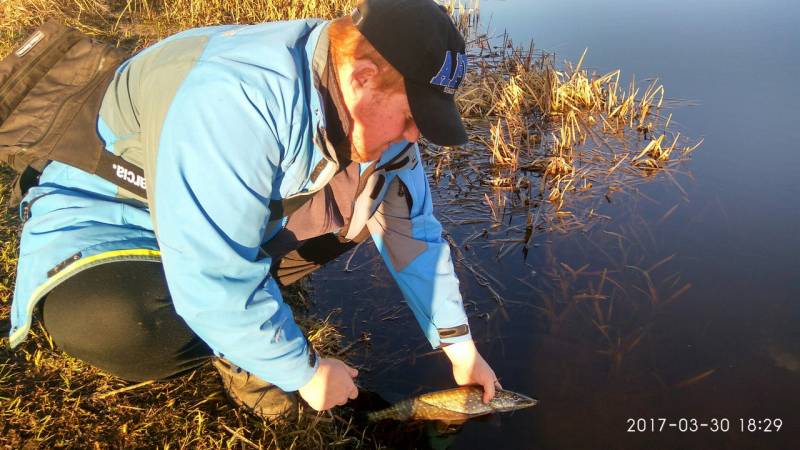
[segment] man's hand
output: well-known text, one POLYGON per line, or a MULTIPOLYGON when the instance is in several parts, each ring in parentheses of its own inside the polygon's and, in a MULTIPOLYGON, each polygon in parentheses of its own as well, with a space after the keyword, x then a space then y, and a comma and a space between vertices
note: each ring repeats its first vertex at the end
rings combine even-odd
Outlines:
POLYGON ((358 389, 353 380, 358 374, 357 370, 350 367, 340 360, 331 358, 321 358, 316 373, 308 383, 299 389, 300 396, 313 408, 318 411, 323 411, 338 405, 344 405, 350 399, 355 399, 358 394, 358 389))
POLYGON ((451 361, 453 369, 453 375, 457 384, 462 385, 475 384, 480 385, 484 388, 483 402, 488 403, 495 395, 495 387, 503 389, 494 372, 488 364, 478 352, 472 340, 449 345, 442 348, 451 361))

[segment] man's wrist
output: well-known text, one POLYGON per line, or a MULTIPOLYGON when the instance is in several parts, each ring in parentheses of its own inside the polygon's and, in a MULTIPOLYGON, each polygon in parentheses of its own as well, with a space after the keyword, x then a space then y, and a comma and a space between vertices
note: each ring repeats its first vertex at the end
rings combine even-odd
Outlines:
POLYGON ((475 360, 478 353, 473 340, 471 339, 443 346, 443 350, 450 360, 452 364, 461 364, 468 363, 475 360))
POLYGON ((308 366, 299 374, 298 383, 294 384, 290 390, 285 389, 282 387, 283 390, 287 391, 298 391, 309 384, 318 373, 321 357, 316 351, 310 343, 308 343, 308 366))

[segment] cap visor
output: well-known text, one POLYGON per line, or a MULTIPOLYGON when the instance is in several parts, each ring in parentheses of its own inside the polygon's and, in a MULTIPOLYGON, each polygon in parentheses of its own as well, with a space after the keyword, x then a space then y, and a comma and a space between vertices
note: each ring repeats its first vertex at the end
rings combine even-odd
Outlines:
POLYGON ((429 87, 406 80, 405 85, 410 109, 415 122, 422 135, 427 139, 437 145, 447 146, 464 145, 467 141, 467 135, 453 96, 444 94, 429 87))

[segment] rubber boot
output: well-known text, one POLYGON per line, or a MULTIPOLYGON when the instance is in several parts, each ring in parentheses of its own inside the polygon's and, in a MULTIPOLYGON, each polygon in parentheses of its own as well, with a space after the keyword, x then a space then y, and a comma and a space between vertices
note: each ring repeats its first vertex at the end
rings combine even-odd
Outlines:
POLYGON ((231 401, 237 405, 266 420, 273 421, 279 419, 291 420, 297 417, 298 403, 297 394, 284 392, 276 386, 244 370, 222 358, 212 358, 212 364, 219 373, 226 392, 231 401))

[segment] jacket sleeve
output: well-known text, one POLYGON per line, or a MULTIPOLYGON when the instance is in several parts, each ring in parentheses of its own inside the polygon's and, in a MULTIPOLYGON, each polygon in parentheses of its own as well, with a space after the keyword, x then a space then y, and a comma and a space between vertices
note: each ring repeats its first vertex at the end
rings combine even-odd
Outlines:
MULTIPOLYGON (((459 289, 459 282, 455 273, 448 243, 442 237, 442 228, 438 220, 434 217, 430 189, 422 164, 418 162, 415 167, 403 170, 392 179, 382 203, 367 225, 377 247, 426 337, 434 348, 447 344, 470 340, 471 336, 459 289)), ((417 153, 417 161, 421 161, 418 148, 415 144, 414 149, 417 153)))
POLYGON ((283 302, 279 288, 270 274, 271 258, 259 256, 259 249, 269 218, 268 205, 279 170, 282 150, 272 114, 281 112, 262 93, 207 69, 191 72, 171 103, 160 131, 154 189, 156 193, 153 215, 161 250, 165 274, 176 310, 193 330, 217 353, 246 370, 289 391, 297 390, 310 380, 317 368, 316 356, 295 322, 290 308, 283 302))

